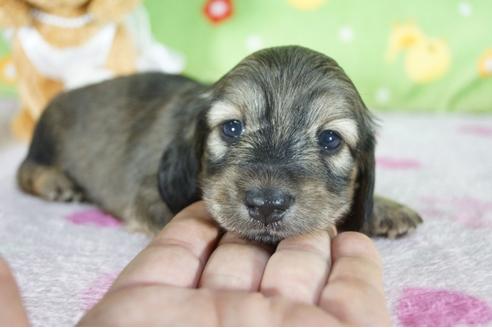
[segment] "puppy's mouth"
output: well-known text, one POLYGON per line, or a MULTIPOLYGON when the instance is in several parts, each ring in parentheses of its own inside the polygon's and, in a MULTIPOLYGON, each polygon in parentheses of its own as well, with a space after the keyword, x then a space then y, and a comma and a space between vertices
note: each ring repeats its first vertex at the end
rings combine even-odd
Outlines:
POLYGON ((250 214, 251 210, 247 206, 241 205, 237 207, 232 206, 225 211, 223 207, 214 202, 209 204, 209 208, 216 221, 227 231, 235 232, 245 239, 255 241, 271 244, 275 244, 287 237, 296 234, 302 233, 291 226, 286 218, 292 216, 291 209, 282 215, 283 218, 270 223, 268 218, 256 216, 250 214))
POLYGON ((237 231, 243 238, 247 239, 261 242, 265 243, 274 244, 285 238, 290 235, 286 230, 282 228, 282 224, 278 223, 280 224, 275 224, 275 228, 273 225, 265 226, 258 228, 252 228, 245 231, 237 231))
POLYGON ((277 190, 263 188, 246 192, 244 197, 239 193, 231 193, 221 197, 214 197, 214 194, 206 193, 204 198, 212 215, 215 219, 225 230, 234 232, 240 235, 242 238, 271 244, 276 244, 281 240, 289 237, 306 233, 322 228, 315 216, 309 211, 305 209, 306 206, 300 195, 294 193, 280 192, 277 190))
POLYGON ((274 244, 287 237, 295 234, 286 219, 290 216, 292 209, 284 212, 275 211, 268 216, 258 214, 258 210, 249 208, 246 205, 241 211, 244 216, 243 223, 239 229, 235 228, 231 229, 246 239, 267 243, 274 244))

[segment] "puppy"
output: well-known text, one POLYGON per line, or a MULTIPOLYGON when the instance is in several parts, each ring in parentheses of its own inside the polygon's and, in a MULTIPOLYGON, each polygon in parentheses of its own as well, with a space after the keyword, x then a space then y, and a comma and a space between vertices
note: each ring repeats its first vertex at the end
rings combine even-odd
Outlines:
POLYGON ((261 50, 246 58, 213 85, 205 85, 183 76, 152 73, 134 75, 115 79, 61 94, 51 102, 38 124, 27 156, 18 172, 18 183, 24 191, 52 201, 88 200, 120 218, 132 227, 152 233, 161 229, 175 213, 191 203, 203 198, 213 216, 222 227, 249 239, 274 243, 285 237, 336 226, 341 230, 354 230, 392 238, 405 234, 422 222, 419 215, 403 205, 373 195, 375 176, 374 150, 375 144, 373 119, 351 81, 334 60, 320 53, 296 45, 261 50))

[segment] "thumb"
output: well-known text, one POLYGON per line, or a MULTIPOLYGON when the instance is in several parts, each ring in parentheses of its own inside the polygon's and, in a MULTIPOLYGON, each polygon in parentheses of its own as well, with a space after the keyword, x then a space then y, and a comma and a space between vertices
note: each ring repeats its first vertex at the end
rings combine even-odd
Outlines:
POLYGON ((1 257, 0 259, 0 326, 27 326, 29 323, 25 310, 23 306, 18 288, 12 273, 7 264, 1 257))

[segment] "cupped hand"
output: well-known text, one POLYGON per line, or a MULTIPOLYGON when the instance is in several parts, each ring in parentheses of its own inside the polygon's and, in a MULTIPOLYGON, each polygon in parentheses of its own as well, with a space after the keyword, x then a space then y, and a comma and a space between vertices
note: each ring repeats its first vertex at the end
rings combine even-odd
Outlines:
POLYGON ((362 234, 350 232, 340 234, 331 241, 328 232, 319 232, 283 240, 274 251, 267 246, 245 241, 232 233, 221 234, 202 202, 197 202, 179 213, 162 231, 124 270, 103 299, 80 320, 80 325, 100 326, 105 325, 200 325, 213 326, 268 325, 391 325, 383 291, 381 262, 378 253, 371 240, 362 234))
MULTIPOLYGON (((108 292, 80 321, 78 325, 105 326, 203 325, 207 326, 276 325, 358 325, 391 325, 383 291, 381 261, 372 241, 362 234, 349 232, 340 234, 331 241, 328 232, 319 232, 283 240, 275 250, 267 246, 245 241, 230 232, 223 235, 208 213, 203 202, 197 202, 179 213, 162 231, 122 272, 108 292)), ((13 277, 5 263, 0 260, 0 325, 27 325, 28 321, 13 277)))

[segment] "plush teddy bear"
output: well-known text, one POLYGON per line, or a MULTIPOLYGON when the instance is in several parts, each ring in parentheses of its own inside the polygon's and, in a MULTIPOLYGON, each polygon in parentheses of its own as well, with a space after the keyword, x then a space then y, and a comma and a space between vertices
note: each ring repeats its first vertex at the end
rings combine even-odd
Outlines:
POLYGON ((139 4, 141 0, 0 0, 0 26, 6 29, 6 35, 11 44, 13 62, 15 67, 18 92, 20 96, 20 111, 11 124, 15 136, 24 139, 29 139, 36 123, 47 103, 60 91, 82 86, 120 75, 128 74, 137 71, 156 70, 179 74, 183 67, 183 58, 154 41, 152 37, 146 12, 139 4))

